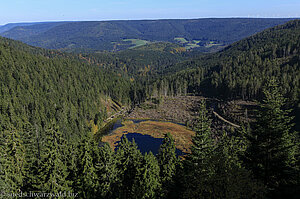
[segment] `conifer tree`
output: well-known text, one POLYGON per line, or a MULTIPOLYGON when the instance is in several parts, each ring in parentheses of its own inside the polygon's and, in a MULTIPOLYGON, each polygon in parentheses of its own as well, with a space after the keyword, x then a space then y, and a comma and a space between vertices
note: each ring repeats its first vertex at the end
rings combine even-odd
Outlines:
POLYGON ((143 157, 144 158, 142 162, 142 167, 139 171, 139 177, 137 182, 135 185, 135 190, 137 191, 136 198, 147 199, 157 198, 159 195, 160 190, 161 186, 160 179, 160 171, 157 159, 156 158, 152 153, 153 152, 149 152, 149 154, 146 153, 143 157))
POLYGON ((116 189, 117 189, 114 193, 118 195, 113 197, 118 198, 138 198, 137 193, 140 190, 136 189, 138 183, 139 175, 141 167, 142 160, 142 156, 141 152, 137 149, 137 146, 134 140, 132 142, 128 141, 127 136, 126 138, 125 134, 118 146, 116 154, 117 164, 117 168, 119 172, 118 178, 120 179, 120 183, 116 189))
POLYGON ((300 181, 296 179, 299 168, 296 164, 296 159, 298 148, 296 134, 291 129, 292 125, 291 124, 292 117, 288 115, 290 111, 282 109, 286 101, 279 91, 275 78, 271 78, 266 84, 263 90, 263 101, 260 103, 257 115, 257 120, 254 125, 253 130, 249 138, 250 146, 247 154, 248 164, 258 179, 261 179, 270 191, 275 190, 276 195, 279 196, 279 188, 286 186, 294 186, 300 181))
POLYGON ((223 134, 220 138, 216 144, 216 148, 212 158, 210 161, 214 164, 214 174, 210 182, 211 190, 213 190, 211 193, 212 198, 228 198, 232 199, 247 198, 264 198, 265 191, 263 184, 258 181, 254 179, 252 173, 245 168, 242 162, 241 158, 247 148, 245 142, 239 133, 234 132, 229 135, 224 131, 223 134))
POLYGON ((157 156, 158 162, 160 169, 160 174, 162 186, 162 196, 166 197, 174 184, 173 179, 174 176, 176 172, 176 166, 179 160, 176 156, 176 149, 173 138, 172 137, 170 133, 166 133, 162 144, 160 147, 159 152, 157 156))
POLYGON ((98 179, 97 172, 95 166, 95 158, 93 155, 94 150, 98 151, 98 146, 95 146, 94 141, 92 135, 88 134, 86 134, 81 142, 82 143, 79 147, 79 152, 77 168, 78 176, 77 178, 78 182, 77 181, 79 195, 83 198, 97 198, 96 194, 98 189, 98 179))
POLYGON ((71 191, 70 185, 71 183, 67 181, 68 173, 66 165, 66 162, 64 158, 64 154, 66 147, 66 142, 62 136, 61 132, 58 129, 52 121, 52 126, 46 127, 45 134, 46 137, 41 156, 41 164, 39 170, 39 184, 37 188, 41 191, 49 193, 57 194, 61 192, 66 192, 71 191))
POLYGON ((33 127, 30 123, 24 123, 23 127, 24 131, 22 134, 22 137, 25 149, 26 155, 26 159, 25 170, 26 174, 25 177, 24 190, 28 192, 31 191, 39 191, 35 189, 37 185, 38 183, 39 185, 39 179, 38 174, 41 161, 40 158, 41 143, 39 142, 41 141, 39 129, 37 126, 33 127))
POLYGON ((68 171, 67 181, 71 182, 70 183, 70 187, 72 188, 73 193, 78 193, 79 195, 78 180, 79 182, 80 173, 78 172, 79 168, 78 169, 79 153, 79 149, 78 145, 82 144, 81 143, 81 139, 78 143, 77 139, 76 141, 71 141, 69 142, 66 150, 67 150, 66 159, 66 163, 68 171))
POLYGON ((19 131, 13 128, 11 128, 2 132, 2 139, 3 143, 1 143, 1 157, 0 161, 1 167, 0 175, 1 191, 4 193, 13 193, 17 194, 23 191, 22 188, 24 183, 26 158, 25 157, 25 151, 23 143, 19 131))
POLYGON ((182 198, 198 198, 200 197, 209 198, 213 197, 211 187, 209 183, 214 174, 214 166, 211 160, 214 154, 215 147, 211 129, 211 122, 207 115, 206 105, 205 101, 201 101, 200 106, 199 115, 197 123, 194 128, 196 135, 192 138, 191 154, 188 154, 184 163, 184 178, 183 185, 185 188, 182 198))
POLYGON ((97 194, 99 198, 104 198, 102 199, 108 198, 112 198, 113 192, 117 186, 119 182, 118 179, 118 173, 114 150, 113 152, 108 144, 105 144, 99 148, 99 160, 97 164, 95 166, 97 171, 98 179, 99 186, 97 194))

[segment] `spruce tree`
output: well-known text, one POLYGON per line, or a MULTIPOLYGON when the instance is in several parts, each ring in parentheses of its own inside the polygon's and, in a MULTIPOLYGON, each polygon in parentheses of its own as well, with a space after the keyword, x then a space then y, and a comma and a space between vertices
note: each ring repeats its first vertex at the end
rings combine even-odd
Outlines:
POLYGON ((136 198, 146 199, 150 199, 157 198, 159 195, 161 187, 160 178, 160 171, 157 159, 156 158, 152 153, 153 152, 149 152, 149 154, 146 153, 143 157, 144 158, 142 162, 142 167, 139 171, 139 175, 138 180, 135 186, 134 190, 136 190, 136 198))
POLYGON ((116 162, 116 157, 114 151, 113 152, 108 144, 105 144, 99 148, 99 160, 95 167, 97 171, 98 179, 98 183, 99 185, 97 194, 98 198, 104 198, 102 199, 108 198, 112 198, 113 192, 116 191, 116 187, 118 186, 119 181, 118 176, 118 172, 116 162))
POLYGON ((93 138, 90 132, 84 136, 84 137, 79 146, 79 153, 77 167, 77 186, 80 197, 85 198, 97 198, 96 194, 98 189, 98 179, 97 172, 95 166, 95 158, 93 155, 95 149, 98 153, 98 146, 95 146, 93 138))
POLYGON ((39 184, 39 179, 38 174, 41 161, 40 159, 41 141, 39 129, 37 126, 33 126, 29 123, 24 123, 23 127, 24 131, 22 134, 22 137, 25 149, 26 155, 26 159, 25 170, 26 174, 25 177, 24 190, 28 192, 33 191, 39 191, 36 188, 37 184, 39 184))
POLYGON ((276 193, 277 196, 282 197, 287 197, 278 195, 284 194, 282 188, 285 187, 291 187, 296 186, 298 179, 295 179, 299 170, 299 166, 296 165, 296 159, 298 148, 296 133, 291 129, 292 127, 291 123, 292 117, 289 116, 289 110, 284 110, 283 107, 285 104, 285 99, 280 92, 277 84, 274 78, 271 78, 266 84, 263 90, 263 100, 259 105, 259 109, 257 113, 257 120, 253 127, 253 130, 249 138, 250 146, 247 154, 248 164, 258 179, 261 179, 271 192, 276 193))
POLYGON ((127 136, 126 138, 125 134, 118 146, 116 154, 117 164, 117 168, 119 172, 118 177, 120 179, 120 183, 116 189, 114 198, 138 198, 137 193, 139 190, 135 188, 137 187, 142 160, 142 156, 141 152, 137 149, 137 145, 133 139, 133 142, 128 141, 127 136))
POLYGON ((232 199, 247 198, 263 198, 265 191, 263 184, 258 181, 254 179, 252 173, 244 167, 241 157, 242 157, 245 151, 247 146, 243 137, 239 132, 234 132, 229 135, 224 131, 222 136, 221 136, 216 144, 215 152, 214 153, 212 159, 210 159, 214 166, 214 174, 210 181, 211 191, 212 189, 211 196, 213 198, 228 198, 232 199))
POLYGON ((71 183, 67 180, 68 174, 66 163, 64 156, 65 149, 67 144, 63 137, 61 133, 52 121, 50 126, 46 127, 45 134, 46 137, 41 156, 41 164, 39 170, 39 181, 38 190, 49 193, 57 194, 71 191, 70 185, 71 183))
MULTIPOLYGON (((8 194, 18 194, 22 192, 22 188, 24 183, 26 159, 25 158, 25 150, 22 139, 21 139, 19 131, 13 128, 9 129, 11 130, 6 130, 2 132, 2 139, 3 143, 1 145, 1 157, 0 161, 1 165, 0 178, 1 192, 8 194)), ((12 197, 15 198, 17 197, 12 197)))
POLYGON ((166 133, 162 144, 160 147, 159 152, 157 156, 158 162, 160 169, 160 174, 162 186, 162 196, 167 197, 169 191, 171 190, 174 183, 173 179, 176 172, 176 167, 179 160, 176 156, 176 149, 173 138, 172 137, 170 133, 166 133))
POLYGON ((79 195, 78 180, 79 182, 80 173, 78 172, 79 168, 78 162, 79 160, 79 153, 80 155, 78 144, 79 146, 81 144, 81 140, 73 140, 69 142, 67 147, 66 162, 67 167, 68 175, 66 180, 70 182, 70 186, 73 192, 74 193, 78 193, 79 195))
POLYGON ((214 174, 214 166, 211 160, 214 154, 215 147, 212 133, 211 128, 211 122, 207 115, 206 104, 204 100, 200 104, 199 117, 194 129, 196 133, 192 140, 191 153, 187 155, 186 159, 184 162, 184 176, 183 185, 185 188, 182 197, 185 198, 197 198, 202 197, 207 198, 211 198, 212 194, 211 187, 209 183, 214 174))

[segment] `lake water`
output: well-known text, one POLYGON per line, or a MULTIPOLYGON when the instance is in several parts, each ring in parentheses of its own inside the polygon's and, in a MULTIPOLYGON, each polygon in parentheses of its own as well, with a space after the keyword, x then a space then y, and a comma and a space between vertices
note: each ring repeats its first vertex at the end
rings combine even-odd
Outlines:
MULTIPOLYGON (((155 138, 149 135, 144 135, 137 132, 135 133, 127 133, 126 136, 131 143, 134 138, 136 145, 137 143, 138 148, 143 154, 147 152, 148 153, 151 151, 154 155, 158 154, 159 148, 163 141, 163 138, 155 138)), ((106 130, 105 134, 109 134, 111 133, 118 128, 124 126, 122 125, 122 121, 121 119, 117 119, 114 123, 110 124, 109 128, 106 130)), ((184 155, 184 153, 180 150, 176 148, 176 152, 177 156, 184 155)), ((135 123, 143 122, 148 120, 130 120, 133 121, 135 123)), ((118 144, 120 141, 115 142, 118 144)), ((154 121, 156 120, 152 120, 150 121, 154 121)), ((124 136, 123 134, 122 139, 124 136)))
MULTIPOLYGON (((138 148, 143 154, 147 152, 148 154, 150 151, 155 155, 157 155, 161 144, 163 143, 163 138, 155 138, 149 135, 144 135, 137 133, 130 133, 126 134, 127 139, 132 142, 134 138, 136 145, 137 143, 138 148)), ((177 156, 183 155, 185 154, 181 151, 182 150, 176 149, 175 153, 176 151, 177 156)), ((117 144, 121 142, 119 141, 118 141, 117 144)), ((124 136, 123 134, 122 138, 122 140, 124 136)), ((117 151, 117 146, 116 149, 117 151)))

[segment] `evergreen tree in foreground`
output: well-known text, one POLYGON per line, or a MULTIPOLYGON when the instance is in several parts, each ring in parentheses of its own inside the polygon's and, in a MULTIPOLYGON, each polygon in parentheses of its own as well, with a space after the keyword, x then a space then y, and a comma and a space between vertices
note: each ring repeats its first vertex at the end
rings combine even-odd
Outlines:
POLYGON ((162 194, 163 198, 168 196, 168 192, 173 188, 171 187, 175 185, 173 179, 176 172, 176 167, 179 161, 179 160, 176 156, 176 150, 175 146, 174 141, 170 133, 166 133, 162 144, 160 147, 159 152, 157 156, 158 162, 160 169, 160 175, 162 186, 162 194))
POLYGON ((110 147, 108 144, 105 144, 99 148, 99 161, 95 166, 97 170, 98 180, 99 186, 97 196, 104 199, 109 198, 113 198, 113 193, 117 187, 120 182, 118 176, 119 171, 118 173, 116 162, 116 157, 114 152, 110 147))
POLYGON ((11 130, 6 130, 2 132, 1 139, 2 143, 1 144, 1 154, 0 165, 1 163, 0 170, 0 178, 1 192, 8 194, 17 194, 21 192, 22 187, 24 183, 26 159, 25 158, 25 150, 22 139, 21 140, 20 133, 15 129, 9 129, 11 130))
POLYGON ((87 133, 82 140, 82 141, 79 145, 79 153, 77 165, 77 173, 78 171, 76 182, 77 180, 77 190, 81 198, 98 198, 97 196, 97 192, 99 187, 98 184, 98 180, 97 171, 95 165, 95 164, 98 160, 97 156, 99 152, 98 147, 95 143, 95 142, 91 134, 92 133, 87 133), (97 154, 96 156, 93 154, 97 154))
POLYGON ((135 186, 138 184, 139 176, 141 168, 141 165, 143 157, 140 151, 139 151, 135 142, 130 142, 125 135, 124 136, 118 146, 116 154, 117 164, 117 168, 119 171, 118 177, 120 181, 117 186, 114 193, 116 195, 112 198, 123 198, 125 199, 130 198, 134 199, 135 198, 140 198, 138 194, 140 191, 138 186, 135 186))
POLYGON ((63 138, 61 132, 56 128, 54 124, 46 128, 45 136, 46 135, 43 151, 41 157, 41 165, 39 169, 39 183, 38 187, 39 191, 56 194, 60 192, 66 192, 71 191, 70 183, 67 179, 68 173, 64 156, 64 152, 66 152, 66 142, 63 138))
POLYGON ((205 100, 200 103, 199 117, 197 123, 194 129, 196 133, 192 140, 193 145, 191 147, 191 154, 188 154, 184 163, 184 172, 183 176, 184 178, 183 183, 184 188, 182 198, 200 198, 198 197, 211 198, 212 196, 212 191, 209 184, 214 174, 214 169, 213 162, 211 161, 214 154, 215 147, 211 129, 211 121, 208 119, 205 100))
POLYGON ((210 161, 212 162, 214 169, 214 174, 210 181, 211 198, 237 199, 244 198, 254 199, 255 198, 263 198, 265 193, 263 184, 258 181, 254 179, 252 173, 243 166, 243 163, 240 157, 244 154, 246 147, 245 142, 240 134, 242 132, 234 132, 229 135, 225 131, 216 144, 216 148, 213 155, 212 159, 210 161))
POLYGON ((291 124, 292 117, 288 116, 290 111, 281 108, 284 106, 285 100, 279 91, 278 87, 274 78, 270 79, 263 90, 264 97, 257 115, 257 121, 254 125, 252 133, 249 138, 250 144, 247 155, 249 165, 255 175, 259 179, 261 179, 268 188, 270 192, 277 195, 277 197, 285 197, 295 195, 293 192, 299 183, 299 166, 296 165, 296 160, 298 148, 296 133, 291 130, 292 125, 291 124), (285 192, 284 187, 295 187, 291 190, 285 192))
POLYGON ((137 190, 138 192, 135 198, 148 199, 158 198, 161 189, 160 176, 160 171, 157 159, 156 158, 152 153, 152 152, 147 153, 143 156, 142 166, 139 172, 139 178, 137 182, 137 190))

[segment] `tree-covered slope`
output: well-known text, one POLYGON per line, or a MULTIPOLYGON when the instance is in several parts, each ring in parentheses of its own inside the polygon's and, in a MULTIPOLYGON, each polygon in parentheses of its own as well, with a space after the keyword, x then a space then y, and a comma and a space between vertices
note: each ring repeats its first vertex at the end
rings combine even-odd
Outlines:
POLYGON ((128 104, 131 100, 129 95, 131 84, 128 80, 118 76, 112 72, 99 67, 87 64, 71 57, 67 57, 63 55, 50 57, 46 55, 52 52, 45 50, 45 51, 17 42, 8 39, 0 38, 0 111, 0 131, 7 129, 15 128, 21 130, 25 130, 29 125, 36 129, 39 133, 43 132, 44 127, 51 123, 57 125, 62 132, 67 136, 78 135, 89 127, 97 129, 95 125, 99 125, 106 116, 109 107, 107 102, 111 99, 124 104, 128 104))
POLYGON ((148 44, 138 47, 117 52, 109 52, 87 53, 81 53, 77 56, 81 59, 107 69, 113 70, 120 73, 130 77, 136 78, 141 76, 150 78, 156 75, 170 66, 180 62, 189 58, 195 56, 196 52, 192 53, 186 51, 186 49, 177 44, 170 43, 163 42, 154 43, 148 44))
POLYGON ((211 55, 201 56, 195 59, 180 63, 168 69, 169 71, 180 70, 177 73, 165 76, 161 82, 167 82, 160 85, 168 88, 169 93, 178 94, 179 90, 184 90, 189 93, 204 94, 233 98, 239 98, 248 99, 258 97, 262 86, 266 79, 271 76, 275 76, 280 84, 283 93, 289 96, 291 100, 297 100, 299 96, 299 84, 300 72, 299 67, 300 59, 299 55, 300 43, 300 20, 295 20, 286 24, 271 28, 235 43, 229 46, 222 51, 211 55), (181 89, 179 86, 183 87, 185 84, 185 89, 181 89))
POLYGON ((2 36, 23 41, 28 44, 45 48, 69 50, 73 51, 88 50, 115 50, 127 48, 133 45, 131 42, 136 40, 155 41, 163 41, 176 42, 188 47, 198 47, 208 48, 215 46, 228 44, 246 37, 270 27, 287 22, 291 19, 254 19, 233 18, 229 19, 195 19, 173 20, 147 20, 117 21, 71 22, 65 22, 59 25, 51 23, 41 24, 37 24, 30 26, 22 26, 13 28, 1 34, 2 36))

